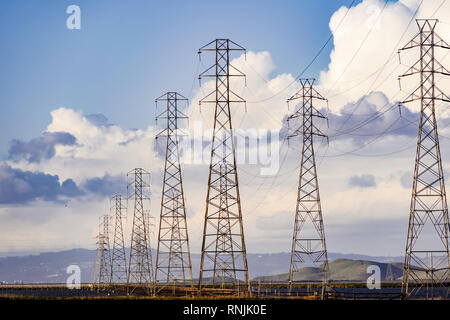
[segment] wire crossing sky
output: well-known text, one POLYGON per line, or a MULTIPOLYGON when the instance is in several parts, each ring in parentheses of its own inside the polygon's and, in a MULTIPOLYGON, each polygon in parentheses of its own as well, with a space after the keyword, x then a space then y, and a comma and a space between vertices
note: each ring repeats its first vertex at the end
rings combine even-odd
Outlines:
MULTIPOLYGON (((418 57, 411 53, 397 57, 399 46, 417 34, 415 18, 438 18, 436 30, 445 41, 450 42, 450 1, 440 0, 401 0, 283 1, 275 6, 271 1, 229 1, 225 8, 213 1, 133 1, 113 0, 31 1, 1 1, 0 6, 0 118, 0 252, 37 252, 78 247, 95 248, 97 216, 109 209, 109 198, 115 194, 126 194, 126 173, 136 167, 151 172, 152 197, 150 213, 158 217, 164 165, 164 147, 153 137, 162 130, 154 120, 162 111, 153 101, 164 92, 177 92, 189 99, 182 111, 189 119, 180 124, 196 152, 180 152, 191 253, 200 252, 211 145, 207 137, 212 129, 215 108, 197 102, 214 90, 214 82, 207 78, 198 83, 199 74, 213 64, 206 55, 198 57, 199 47, 215 39, 230 39, 246 48, 231 58, 232 72, 245 74, 245 81, 230 80, 234 94, 246 101, 245 105, 231 104, 233 129, 236 137, 256 138, 266 143, 242 143, 236 145, 243 222, 248 253, 289 251, 294 219, 301 139, 286 140, 288 129, 286 118, 298 106, 285 101, 300 89, 299 78, 315 78, 316 89, 326 98, 314 107, 329 119, 317 126, 330 140, 315 145, 315 156, 321 182, 321 204, 323 208, 328 251, 380 255, 403 255, 413 173, 413 162, 418 130, 419 105, 398 106, 418 85, 418 79, 404 79, 399 87, 398 78, 418 57)), ((445 178, 450 170, 450 110, 448 102, 436 102, 436 112, 445 178)), ((436 58, 446 69, 450 68, 450 54, 437 51, 436 58)), ((436 85, 445 92, 450 92, 450 80, 436 75, 436 85)), ((124 235, 130 234, 132 218, 124 219, 124 235)))

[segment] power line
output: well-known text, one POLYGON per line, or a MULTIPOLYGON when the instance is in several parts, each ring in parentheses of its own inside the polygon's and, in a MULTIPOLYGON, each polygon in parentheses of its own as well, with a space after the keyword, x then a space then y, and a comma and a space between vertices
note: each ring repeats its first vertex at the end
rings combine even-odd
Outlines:
MULTIPOLYGON (((389 62, 392 56, 395 52, 410 26, 414 18, 417 14, 423 2, 423 0, 421 0, 421 1, 416 9, 409 22, 407 26, 401 36, 399 40, 395 46, 384 66, 389 62)), ((362 99, 360 99, 356 106, 341 126, 340 129, 348 122, 353 115, 354 113, 359 107, 362 101, 362 99)), ((367 91, 366 95, 370 93, 372 88, 378 79, 381 74, 381 71, 380 71, 375 79, 370 86, 368 91, 367 91)), ((383 68, 382 70, 384 70, 384 67, 383 68)))
MULTIPOLYGON (((382 70, 382 69, 386 67, 383 64, 383 66, 379 68, 372 73, 367 76, 368 77, 357 79, 359 80, 344 81, 340 81, 340 83, 347 82, 357 82, 357 84, 353 86, 338 92, 332 95, 328 96, 328 98, 332 98, 343 94, 348 92, 362 85, 363 84, 373 76, 375 75, 382 70)), ((390 62, 395 60, 393 55, 390 59, 390 62)), ((399 65, 397 64, 394 70, 397 68, 398 68, 399 65)), ((345 113, 340 113, 343 114, 345 113)))
POLYGON ((337 31, 345 19, 348 13, 353 6, 356 1, 357 0, 352 0, 352 1, 349 6, 343 17, 338 24, 338 25, 335 30, 332 31, 330 35, 322 46, 313 58, 301 72, 296 76, 294 80, 281 90, 277 92, 271 96, 257 101, 247 101, 247 103, 258 103, 267 101, 272 99, 280 94, 285 91, 300 79, 303 75, 317 59, 326 47, 328 44, 333 38, 333 33, 337 31))
POLYGON ((436 13, 437 13, 447 0, 443 0, 433 13, 430 17, 431 18, 433 18, 436 13))
POLYGON ((325 94, 326 96, 330 92, 345 73, 350 65, 351 65, 361 49, 367 40, 373 29, 375 25, 378 21, 385 9, 388 3, 388 0, 385 0, 384 6, 383 7, 378 15, 376 20, 370 28, 363 40, 357 49, 354 53, 350 60, 346 65, 344 69, 339 76, 330 87, 325 94))

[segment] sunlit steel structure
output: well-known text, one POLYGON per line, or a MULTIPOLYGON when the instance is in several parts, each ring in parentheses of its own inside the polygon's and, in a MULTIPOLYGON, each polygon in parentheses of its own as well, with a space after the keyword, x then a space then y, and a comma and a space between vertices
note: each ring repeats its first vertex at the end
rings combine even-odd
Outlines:
POLYGON ((161 102, 165 104, 164 111, 156 118, 165 120, 166 127, 155 137, 158 139, 164 138, 166 143, 165 154, 165 161, 162 192, 158 239, 158 243, 156 260, 155 281, 159 284, 186 284, 193 285, 191 261, 184 194, 180 161, 179 138, 179 121, 187 118, 179 108, 181 103, 187 104, 188 99, 176 92, 168 92, 156 99, 156 103, 161 102))
POLYGON ((213 65, 199 75, 199 79, 213 79, 215 83, 214 90, 200 100, 198 104, 211 103, 214 107, 214 121, 208 182, 201 254, 199 285, 200 289, 203 284, 242 286, 247 290, 249 282, 246 252, 238 178, 231 112, 230 106, 235 103, 245 103, 244 99, 231 90, 230 85, 231 78, 244 77, 246 76, 230 63, 230 55, 235 52, 245 52, 244 48, 229 39, 216 39, 199 49, 199 54, 209 52, 214 53, 214 60, 213 65))
POLYGON ((325 299, 325 291, 327 283, 328 262, 324 228, 320 197, 314 148, 314 136, 317 136, 328 139, 326 135, 318 128, 314 122, 314 118, 326 119, 326 116, 321 113, 314 105, 314 100, 327 100, 313 88, 314 79, 300 79, 301 89, 294 95, 288 99, 288 103, 294 101, 300 101, 295 111, 287 118, 287 122, 296 121, 302 125, 296 125, 295 129, 289 130, 288 139, 301 135, 302 143, 302 149, 296 207, 294 229, 292 242, 291 259, 289 277, 289 285, 292 289, 292 284, 296 281, 295 276, 296 271, 302 267, 307 266, 306 262, 310 262, 321 269, 322 273, 322 284, 321 297, 325 299))
POLYGON ((150 196, 150 173, 141 168, 136 168, 127 174, 129 182, 127 186, 129 198, 128 200, 133 202, 134 209, 131 239, 129 264, 128 268, 127 281, 130 294, 135 290, 133 284, 146 287, 149 294, 153 288, 153 267, 150 242, 149 235, 150 235, 149 228, 149 208, 144 205, 149 206, 150 196))
POLYGON ((450 76, 450 72, 435 58, 436 49, 450 49, 449 45, 434 31, 438 21, 434 19, 416 19, 419 30, 418 34, 402 48, 398 52, 410 49, 417 48, 420 54, 419 58, 401 77, 419 75, 420 79, 419 86, 401 102, 405 103, 420 101, 420 116, 418 136, 409 220, 402 287, 402 298, 422 297, 431 298, 447 296, 449 292, 450 270, 449 237, 449 219, 444 179, 435 110, 436 101, 450 102, 450 97, 435 85, 436 75, 450 76))

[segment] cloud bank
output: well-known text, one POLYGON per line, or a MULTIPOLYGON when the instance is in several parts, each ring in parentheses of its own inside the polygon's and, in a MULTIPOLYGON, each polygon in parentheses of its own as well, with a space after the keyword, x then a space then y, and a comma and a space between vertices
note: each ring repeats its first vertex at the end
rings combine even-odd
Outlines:
POLYGON ((43 159, 51 159, 55 154, 55 146, 59 145, 66 146, 72 146, 76 144, 76 138, 68 132, 44 132, 41 137, 35 138, 28 142, 24 142, 19 140, 12 140, 9 152, 9 157, 13 159, 24 159, 29 162, 36 163, 40 162, 43 159))
MULTIPOLYGON (((402 83, 404 92, 398 92, 397 76, 417 57, 405 56, 399 65, 396 50, 417 32, 414 22, 406 28, 420 1, 416 0, 389 2, 383 10, 384 0, 364 0, 350 10, 342 26, 336 27, 348 8, 342 7, 332 17, 329 24, 335 38, 329 66, 320 75, 317 90, 329 100, 329 129, 325 122, 320 127, 330 136, 330 144, 314 140, 328 250, 336 252, 357 252, 369 254, 402 254, 408 218, 418 119, 417 106, 403 107, 401 116, 395 103, 410 89, 411 83, 402 83)), ((27 142, 14 141, 10 150, 10 160, 0 166, 0 173, 5 183, 0 184, 0 215, 3 219, 0 230, 12 243, 22 241, 24 237, 8 231, 14 225, 29 236, 30 246, 43 247, 51 243, 94 247, 99 215, 109 212, 108 197, 115 193, 125 193, 125 173, 138 166, 152 172, 152 200, 150 211, 155 218, 159 213, 163 162, 161 149, 155 148, 155 134, 161 130, 154 125, 141 129, 129 129, 110 123, 104 114, 91 115, 69 108, 59 108, 52 111, 52 119, 42 135, 27 142), (41 217, 38 224, 22 223, 34 215, 41 217), (60 205, 61 199, 72 199, 68 208, 60 205)), ((296 201, 301 145, 299 140, 280 144, 280 171, 272 177, 261 177, 258 165, 240 165, 238 169, 247 249, 251 252, 289 251, 296 201)), ((286 130, 284 120, 295 106, 287 106, 285 100, 299 88, 291 74, 276 74, 276 65, 269 52, 263 51, 235 57, 231 63, 247 75, 247 88, 241 79, 232 80, 235 92, 247 100, 247 106, 232 105, 233 128, 286 130), (274 98, 268 98, 288 87, 274 98)), ((198 165, 184 164, 183 179, 187 206, 189 235, 193 252, 199 252, 205 205, 208 164, 198 165)), ((194 132, 194 121, 200 121, 205 129, 212 128, 214 108, 210 105, 198 106, 198 101, 212 91, 214 83, 206 80, 195 94, 185 112, 190 118, 188 130, 194 132)), ((437 107, 442 156, 446 173, 450 168, 450 139, 450 116, 444 104, 437 107)), ((419 11, 418 17, 431 15, 442 1, 425 1, 419 11)), ((435 17, 450 21, 450 11, 444 7, 435 17)), ((438 31, 443 38, 450 39, 450 31, 441 26, 438 31)), ((450 91, 450 85, 439 78, 441 90, 450 91)), ((130 204, 127 223, 129 228, 132 209, 130 204)), ((449 67, 449 56, 441 62, 449 67)), ((325 104, 316 106, 327 112, 325 104)))

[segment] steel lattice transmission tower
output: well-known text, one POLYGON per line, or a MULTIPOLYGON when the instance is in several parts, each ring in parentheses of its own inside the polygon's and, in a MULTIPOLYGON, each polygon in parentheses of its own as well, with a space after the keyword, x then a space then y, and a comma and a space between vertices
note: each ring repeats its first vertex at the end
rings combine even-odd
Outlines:
POLYGON ((245 49, 229 39, 216 39, 199 49, 199 54, 211 51, 215 53, 215 63, 200 75, 199 79, 211 77, 215 80, 215 89, 198 103, 213 103, 215 107, 214 126, 211 149, 211 158, 208 183, 200 268, 199 287, 207 280, 212 284, 231 284, 238 285, 242 278, 245 282, 246 287, 249 283, 245 243, 236 162, 235 149, 233 137, 230 104, 246 102, 230 89, 230 78, 246 76, 230 64, 230 53, 246 51, 245 49))
POLYGON ((302 136, 302 153, 300 167, 297 201, 292 245, 291 258, 289 277, 289 286, 292 287, 292 283, 295 282, 295 272, 300 268, 306 266, 305 263, 310 262, 321 268, 323 274, 322 297, 323 299, 327 280, 328 263, 324 229, 320 198, 314 149, 314 136, 318 136, 327 138, 314 123, 314 118, 319 118, 326 119, 326 117, 314 107, 313 103, 315 99, 327 101, 313 88, 314 79, 300 79, 301 89, 294 95, 287 102, 301 100, 299 106, 293 114, 288 117, 288 121, 300 118, 302 125, 298 127, 289 133, 288 139, 297 136, 302 136))
POLYGON ((419 295, 431 298, 444 294, 448 296, 450 277, 449 230, 449 220, 442 164, 435 111, 435 104, 437 100, 450 102, 450 98, 435 85, 435 74, 449 76, 450 72, 435 59, 435 52, 436 48, 450 49, 449 45, 434 32, 438 20, 416 20, 420 32, 404 47, 400 51, 416 48, 420 49, 420 58, 402 77, 418 74, 420 75, 420 84, 402 103, 420 101, 420 118, 409 221, 402 288, 402 298, 419 295))
POLYGON ((100 222, 99 226, 99 230, 97 246, 98 246, 97 253, 97 258, 94 282, 100 284, 105 284, 110 283, 111 261, 110 249, 109 234, 109 215, 103 215, 100 222))
POLYGON ((392 261, 389 261, 387 264, 386 268, 385 281, 394 281, 395 279, 395 277, 392 268, 392 261))
POLYGON ((175 92, 169 92, 156 99, 156 103, 161 102, 166 102, 166 108, 156 119, 166 119, 166 128, 159 133, 156 138, 165 137, 166 141, 165 169, 164 171, 161 206, 156 264, 155 281, 160 281, 166 283, 180 283, 193 285, 191 261, 186 216, 184 195, 180 162, 179 157, 178 120, 188 118, 177 108, 180 102, 187 102, 187 98, 175 92))
POLYGON ((126 199, 120 195, 116 195, 111 198, 111 216, 113 217, 114 225, 113 243, 112 247, 111 262, 111 272, 110 279, 111 283, 127 283, 127 270, 126 257, 124 235, 123 229, 123 225, 122 221, 126 213, 126 199))
POLYGON ((153 268, 151 250, 149 236, 149 212, 145 210, 144 203, 150 201, 150 173, 141 168, 137 168, 126 174, 130 181, 128 185, 129 194, 131 193, 130 199, 134 200, 134 209, 132 230, 130 252, 129 265, 127 279, 127 284, 137 284, 147 286, 151 286, 153 282, 153 268))
POLYGON ((99 232, 98 236, 97 237, 97 260, 95 266, 94 274, 94 278, 93 282, 97 284, 100 284, 109 282, 107 279, 106 271, 105 266, 105 260, 104 256, 105 246, 103 233, 99 232))

